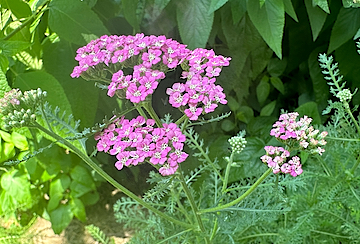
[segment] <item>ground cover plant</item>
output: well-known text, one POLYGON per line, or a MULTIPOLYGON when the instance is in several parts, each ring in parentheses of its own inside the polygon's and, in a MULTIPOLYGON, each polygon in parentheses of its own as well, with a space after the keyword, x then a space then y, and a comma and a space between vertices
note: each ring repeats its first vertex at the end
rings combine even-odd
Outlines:
MULTIPOLYGON (((3 164, 1 176, 1 215, 5 218, 13 218, 26 227, 37 215, 49 219, 56 234, 62 232, 74 217, 86 222, 86 206, 94 204, 99 200, 98 187, 106 181, 125 194, 114 206, 116 220, 135 231, 131 243, 248 243, 254 242, 275 243, 356 243, 359 238, 358 139, 359 131, 357 106, 359 98, 357 94, 359 57, 355 41, 359 36, 358 1, 293 1, 283 0, 249 1, 121 1, 30 1, 19 1, 2 1, 1 80, 1 160, 3 164)), ((98 242, 111 242, 93 225, 89 230, 98 242)))

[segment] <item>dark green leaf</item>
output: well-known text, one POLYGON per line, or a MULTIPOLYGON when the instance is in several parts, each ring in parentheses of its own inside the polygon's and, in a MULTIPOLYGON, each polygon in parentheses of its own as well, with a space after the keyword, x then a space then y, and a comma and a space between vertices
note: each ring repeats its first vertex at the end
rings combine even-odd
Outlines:
POLYGON ((96 192, 93 191, 89 192, 81 196, 80 199, 86 206, 95 204, 98 201, 100 197, 99 198, 99 193, 95 191, 96 192))
POLYGON ((50 212, 50 219, 52 226, 52 228, 55 234, 60 234, 70 223, 73 217, 73 214, 69 205, 60 205, 58 208, 50 212))
POLYGON ((360 24, 360 11, 357 9, 349 9, 341 8, 334 25, 331 33, 330 42, 328 50, 328 53, 330 53, 342 45, 349 40, 355 35, 359 28, 360 24))
POLYGON ((0 68, 3 73, 6 73, 7 70, 9 65, 9 61, 7 57, 1 53, 0 56, 0 68))
POLYGON ((92 177, 90 173, 85 167, 78 165, 71 170, 70 175, 73 180, 88 186, 92 187, 94 186, 94 182, 92 177))
POLYGON ((282 75, 283 75, 284 72, 287 66, 287 60, 286 58, 279 60, 281 59, 275 58, 271 58, 269 62, 267 68, 267 70, 270 75, 270 76, 274 76, 278 77, 282 75))
POLYGON ((9 86, 5 75, 3 71, 0 68, 0 98, 4 97, 4 93, 5 93, 11 90, 10 86, 9 86))
POLYGON ((329 14, 330 14, 329 6, 328 4, 328 0, 312 0, 312 4, 315 8, 315 6, 319 6, 322 10, 329 14))
POLYGON ((257 98, 260 104, 264 103, 266 99, 267 99, 270 92, 270 85, 266 76, 264 80, 264 77, 260 82, 256 88, 256 90, 257 98))
POLYGON ((291 0, 284 0, 284 4, 285 12, 297 22, 298 22, 298 19, 292 4, 291 0))
POLYGON ((2 54, 8 57, 12 57, 13 56, 19 52, 31 46, 31 43, 26 42, 22 41, 12 41, 6 40, 8 41, 0 40, 0 48, 2 52, 2 54))
POLYGON ((235 111, 239 109, 240 105, 239 103, 234 97, 230 96, 228 97, 227 98, 228 104, 227 104, 232 111, 235 111))
POLYGON ((6 0, 7 3, 11 11, 18 19, 25 18, 31 16, 32 12, 28 4, 25 2, 21 0, 6 0))
POLYGON ((285 92, 284 84, 283 83, 280 78, 276 77, 271 77, 270 80, 271 84, 281 93, 284 94, 285 92))
POLYGON ((62 87, 71 105, 71 107, 74 117, 81 120, 81 126, 85 127, 89 127, 93 126, 96 113, 97 112, 95 108, 98 107, 99 89, 95 87, 93 82, 87 82, 81 78, 75 79, 71 78, 70 75, 73 69, 77 64, 74 58, 75 54, 74 48, 72 46, 69 42, 62 40, 59 42, 47 45, 44 49, 43 60, 46 71, 55 77, 62 87))
POLYGON ((315 102, 320 105, 318 106, 322 109, 323 109, 327 106, 327 102, 329 95, 329 86, 327 85, 327 81, 325 80, 318 62, 318 57, 319 53, 324 53, 325 51, 325 47, 321 47, 314 49, 314 50, 310 55, 308 59, 309 72, 313 86, 313 89, 315 97, 315 102))
POLYGON ((246 12, 246 1, 230 0, 231 10, 233 21, 233 23, 234 25, 238 23, 239 22, 246 12))
POLYGON ((86 214, 85 207, 83 203, 80 199, 76 198, 72 198, 69 203, 72 211, 76 218, 77 217, 80 221, 85 222, 86 220, 86 214))
POLYGON ((321 120, 319 112, 318 113, 317 103, 311 101, 304 104, 303 104, 296 109, 294 110, 299 113, 300 117, 302 117, 305 115, 312 118, 313 120, 313 124, 321 124, 321 120))
POLYGON ((29 149, 27 140, 25 136, 18 133, 14 131, 11 134, 11 138, 12 142, 15 146, 17 148, 23 151, 29 149))
POLYGON ((270 116, 273 112, 275 108, 276 104, 276 101, 272 101, 272 102, 263 107, 260 112, 260 116, 270 116))
POLYGON ((247 0, 247 8, 250 18, 262 37, 269 46, 276 54, 280 58, 282 58, 282 44, 283 32, 285 21, 285 12, 283 0, 265 0, 264 6, 260 7, 259 1, 247 0))
POLYGON ((152 18, 155 19, 158 17, 168 4, 171 1, 169 0, 155 0, 153 8, 153 14, 152 18))
POLYGON ((139 22, 137 18, 137 14, 138 0, 121 0, 122 4, 124 16, 125 18, 134 29, 136 33, 137 32, 140 30, 139 22))
POLYGON ((237 119, 245 123, 248 123, 254 116, 254 112, 252 108, 248 106, 242 106, 239 108, 239 112, 236 115, 237 119))
POLYGON ((328 14, 321 10, 318 6, 314 6, 311 4, 311 0, 305 0, 305 4, 307 11, 311 27, 313 37, 313 41, 315 41, 317 38, 324 24, 328 14))
POLYGON ((62 38, 62 37, 73 43, 83 45, 87 43, 86 37, 90 35, 94 39, 99 36, 109 33, 101 21, 98 17, 90 8, 86 3, 78 0, 52 0, 49 5, 49 27, 54 31, 62 38))
POLYGON ((225 131, 226 132, 228 132, 234 129, 235 128, 235 124, 230 120, 228 119, 226 119, 222 121, 221 125, 221 129, 225 131))
POLYGON ((342 0, 343 6, 346 8, 351 8, 351 7, 355 8, 359 8, 360 6, 360 2, 356 0, 342 0))
POLYGON ((227 1, 228 3, 228 0, 211 0, 211 2, 210 6, 209 11, 208 13, 210 14, 214 12, 224 5, 227 1))
POLYGON ((34 72, 23 73, 18 75, 15 81, 15 87, 17 87, 24 91, 27 90, 40 88, 44 91, 47 91, 47 96, 46 100, 53 106, 59 106, 63 111, 67 111, 68 114, 71 114, 71 107, 65 93, 63 89, 57 80, 51 75, 43 71, 32 71, 34 72))
POLYGON ((183 43, 188 45, 188 48, 192 49, 199 48, 204 48, 208 40, 211 30, 213 22, 214 17, 214 13, 209 14, 208 11, 212 0, 184 0, 178 2, 177 13, 177 19, 180 35, 183 43))
POLYGON ((20 203, 28 206, 32 204, 30 189, 30 183, 27 178, 27 174, 22 174, 17 170, 11 170, 13 171, 6 172, 2 175, 1 180, 1 186, 4 191, 5 191, 20 203))

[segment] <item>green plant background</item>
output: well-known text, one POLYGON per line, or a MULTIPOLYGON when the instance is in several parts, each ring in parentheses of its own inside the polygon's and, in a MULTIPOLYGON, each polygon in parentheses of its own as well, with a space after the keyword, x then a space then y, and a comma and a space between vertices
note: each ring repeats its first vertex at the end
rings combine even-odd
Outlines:
MULTIPOLYGON (((11 88, 26 90, 40 87, 48 92, 48 100, 53 107, 58 106, 69 115, 81 120, 80 129, 91 126, 100 121, 115 108, 122 108, 123 102, 108 98, 106 92, 95 87, 93 82, 87 82, 81 78, 73 79, 69 76, 76 63, 74 58, 79 47, 102 35, 129 35, 141 32, 147 35, 165 35, 186 44, 192 49, 198 47, 213 49, 216 53, 233 58, 230 65, 224 69, 217 82, 224 87, 229 106, 221 106, 215 113, 232 112, 231 116, 217 124, 202 126, 199 132, 209 146, 209 157, 220 159, 228 154, 227 139, 245 128, 248 136, 248 147, 239 159, 255 165, 248 168, 260 167, 258 158, 263 154, 263 146, 270 141, 269 130, 282 109, 306 114, 314 119, 314 124, 324 124, 329 117, 321 116, 321 111, 326 107, 330 94, 318 63, 318 54, 325 52, 334 56, 349 87, 353 89, 360 86, 360 57, 357 53, 355 42, 360 36, 360 2, 349 0, 338 1, 318 0, 123 0, 29 0, 1 0, 0 67, 0 97, 11 88)), ((99 178, 91 172, 79 158, 54 143, 50 148, 25 163, 9 168, 4 167, 1 172, 0 213, 8 217, 20 215, 25 225, 35 213, 51 220, 55 232, 60 233, 70 222, 74 216, 83 221, 87 220, 85 206, 97 202, 97 188, 100 184, 99 178), (14 187, 9 187, 10 181, 14 187)), ((1 132, 1 162, 21 157, 24 153, 49 146, 51 142, 32 131, 1 132)), ((148 169, 144 167, 119 172, 113 167, 114 159, 99 153, 97 159, 104 169, 131 189, 140 193, 145 190, 136 186, 148 169)), ((163 113, 179 114, 166 102, 165 89, 180 78, 180 73, 176 73, 163 81, 153 97, 154 109, 163 113)), ((255 173, 245 167, 231 172, 230 179, 234 182, 255 173)), ((199 165, 190 158, 184 167, 192 169, 199 165)), ((360 96, 355 94, 353 104, 359 104, 360 96)), ((96 142, 88 140, 88 148, 93 148, 96 142)))

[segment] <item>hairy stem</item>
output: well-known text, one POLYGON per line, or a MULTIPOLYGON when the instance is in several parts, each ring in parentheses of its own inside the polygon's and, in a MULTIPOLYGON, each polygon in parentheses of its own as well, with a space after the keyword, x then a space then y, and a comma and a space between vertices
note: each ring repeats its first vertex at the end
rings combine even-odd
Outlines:
POLYGON ((35 122, 35 127, 52 137, 60 143, 67 147, 77 155, 88 165, 97 173, 103 178, 126 195, 136 201, 144 207, 157 214, 161 217, 175 224, 182 226, 186 228, 195 228, 194 226, 175 219, 170 216, 165 214, 140 198, 127 189, 127 188, 120 184, 109 175, 100 167, 94 162, 92 160, 89 156, 85 154, 79 149, 69 142, 60 136, 45 128, 39 124, 35 122))

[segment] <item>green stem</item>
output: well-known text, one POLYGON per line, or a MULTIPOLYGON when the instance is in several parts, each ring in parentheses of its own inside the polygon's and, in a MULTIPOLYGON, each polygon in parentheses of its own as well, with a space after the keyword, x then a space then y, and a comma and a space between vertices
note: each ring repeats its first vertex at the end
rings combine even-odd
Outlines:
POLYGON ((47 4, 51 1, 47 1, 45 4, 38 8, 38 10, 23 23, 12 31, 7 35, 2 39, 4 40, 8 40, 25 27, 33 22, 36 17, 41 14, 47 10, 47 4))
POLYGON ((158 116, 154 110, 152 106, 152 104, 151 100, 150 100, 146 102, 142 105, 145 110, 147 111, 151 118, 155 120, 156 124, 160 129, 162 127, 162 123, 158 116))
POLYGON ((175 124, 180 125, 184 120, 188 118, 189 117, 185 114, 175 122, 175 124))
POLYGON ((272 172, 272 168, 269 168, 251 187, 242 195, 238 198, 233 201, 223 205, 211 208, 205 209, 200 210, 199 212, 200 214, 208 212, 214 212, 225 209, 234 205, 240 202, 244 199, 251 193, 255 190, 258 185, 272 172))
POLYGON ((144 111, 143 111, 141 106, 137 106, 136 108, 139 114, 146 119, 147 119, 147 116, 144 111))
POLYGON ((343 102, 345 109, 346 112, 348 113, 356 128, 359 136, 360 136, 360 128, 350 109, 349 104, 348 102, 343 102))
POLYGON ((155 208, 134 194, 116 181, 109 175, 100 167, 95 163, 85 154, 83 152, 68 141, 37 123, 35 121, 35 127, 52 137, 59 142, 63 144, 67 147, 77 155, 97 173, 103 178, 115 187, 131 198, 136 201, 143 206, 153 212, 157 214, 161 217, 175 224, 182 226, 186 228, 194 228, 194 226, 183 222, 173 218, 165 214, 159 210, 155 208))
POLYGON ((234 153, 233 151, 230 156, 230 158, 226 168, 223 182, 222 191, 224 193, 226 192, 228 181, 229 176, 232 163, 233 163, 233 159, 234 153))
POLYGON ((218 228, 218 218, 216 218, 215 221, 212 232, 210 237, 210 241, 212 241, 214 238, 217 232, 218 228))
POLYGON ((357 161, 356 162, 351 169, 350 172, 352 175, 356 172, 355 171, 360 164, 360 156, 359 154, 357 161))
POLYGON ((334 140, 345 141, 352 141, 356 142, 360 141, 360 139, 356 138, 341 138, 326 136, 326 139, 334 140))
MULTIPOLYGON (((188 199, 193 212, 195 216, 196 221, 199 227, 201 232, 206 235, 206 231, 201 218, 199 214, 198 213, 198 209, 194 200, 193 196, 190 191, 190 190, 187 185, 181 170, 178 170, 177 176, 178 174, 180 181, 180 182, 188 199)), ((205 243, 209 244, 210 242, 209 238, 206 236, 203 238, 205 239, 205 243)))

